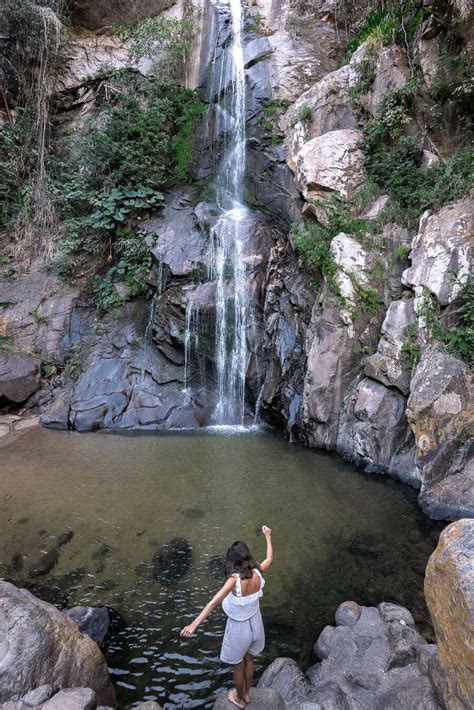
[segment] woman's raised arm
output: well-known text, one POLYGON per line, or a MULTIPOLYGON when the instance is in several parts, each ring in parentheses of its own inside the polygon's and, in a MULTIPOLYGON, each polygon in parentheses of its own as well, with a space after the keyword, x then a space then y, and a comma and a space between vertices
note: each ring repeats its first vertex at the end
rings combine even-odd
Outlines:
POLYGON ((262 531, 266 539, 267 548, 266 557, 264 561, 260 565, 261 571, 266 572, 271 565, 273 561, 273 549, 271 536, 272 532, 271 528, 262 525, 262 531))

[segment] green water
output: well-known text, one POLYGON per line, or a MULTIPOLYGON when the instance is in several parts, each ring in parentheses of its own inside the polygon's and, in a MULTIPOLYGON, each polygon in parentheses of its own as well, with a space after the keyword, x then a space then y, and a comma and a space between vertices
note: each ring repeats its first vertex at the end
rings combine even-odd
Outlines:
POLYGON ((332 623, 338 603, 350 598, 367 605, 389 600, 409 606, 425 634, 430 631, 423 595, 423 570, 443 526, 423 518, 410 489, 386 479, 365 476, 337 458, 294 446, 268 433, 221 434, 181 434, 134 436, 70 433, 38 430, 1 450, 0 573, 18 583, 27 582, 43 586, 42 594, 55 590, 69 604, 105 604, 116 611, 105 651, 122 708, 146 699, 156 699, 166 708, 210 707, 216 691, 230 684, 231 672, 219 664, 220 645, 225 619, 220 610, 201 626, 195 638, 183 641, 177 632, 195 616, 220 585, 209 569, 210 559, 223 554, 230 543, 239 538, 246 540, 260 559, 265 555, 264 540, 259 530, 263 522, 274 529, 275 562, 267 577, 262 606, 268 644, 256 667, 259 671, 279 654, 291 656, 304 665, 311 662, 312 645, 325 624, 332 623), (149 575, 154 552, 176 535, 187 539, 192 547, 192 564, 186 576, 165 587, 149 575), (59 562, 46 576, 30 579, 28 568, 57 535, 73 530, 73 540, 61 547, 59 562))

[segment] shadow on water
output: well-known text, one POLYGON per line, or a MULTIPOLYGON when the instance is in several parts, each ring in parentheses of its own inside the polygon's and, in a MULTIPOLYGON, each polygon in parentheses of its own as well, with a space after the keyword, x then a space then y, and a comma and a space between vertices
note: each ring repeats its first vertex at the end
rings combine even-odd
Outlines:
POLYGON ((410 608, 425 635, 432 633, 423 597, 423 571, 443 526, 424 517, 416 504, 416 492, 383 477, 366 476, 336 457, 292 445, 269 433, 240 431, 232 436, 212 433, 133 436, 70 433, 38 430, 19 444, 2 448, 0 527, 2 542, 0 574, 61 605, 106 605, 114 610, 111 628, 104 649, 122 708, 146 699, 156 699, 166 708, 211 707, 216 692, 230 683, 231 672, 218 661, 225 618, 220 609, 202 625, 194 639, 182 640, 178 629, 190 622, 219 587, 223 572, 223 557, 230 542, 245 538, 259 558, 266 552, 260 527, 264 522, 274 528, 275 562, 268 575, 262 605, 268 644, 257 665, 257 673, 277 655, 289 655, 304 665, 312 662, 312 645, 324 626, 333 622, 338 603, 351 598, 365 605, 392 600, 410 608), (38 556, 50 548, 51 567, 34 577, 38 556))

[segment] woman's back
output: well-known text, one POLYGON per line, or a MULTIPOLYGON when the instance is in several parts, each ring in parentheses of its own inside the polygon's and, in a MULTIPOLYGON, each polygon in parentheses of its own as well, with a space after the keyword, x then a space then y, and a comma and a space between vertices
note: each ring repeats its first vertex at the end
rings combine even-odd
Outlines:
POLYGON ((244 579, 243 581, 237 573, 231 576, 236 576, 236 584, 234 590, 229 592, 222 602, 223 609, 227 616, 237 621, 243 621, 248 619, 258 612, 260 599, 263 595, 263 589, 265 582, 258 569, 253 569, 252 579, 244 579), (242 588, 245 584, 246 589, 242 588))

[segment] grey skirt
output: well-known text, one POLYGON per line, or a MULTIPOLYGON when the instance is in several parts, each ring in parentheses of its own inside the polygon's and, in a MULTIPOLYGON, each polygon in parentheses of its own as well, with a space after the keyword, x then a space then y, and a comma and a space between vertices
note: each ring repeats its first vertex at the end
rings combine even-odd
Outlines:
POLYGON ((238 621, 228 617, 223 640, 220 657, 222 662, 229 664, 235 665, 241 662, 246 654, 249 653, 253 656, 261 653, 265 646, 265 635, 262 617, 259 609, 254 615, 247 620, 243 621, 238 621))

